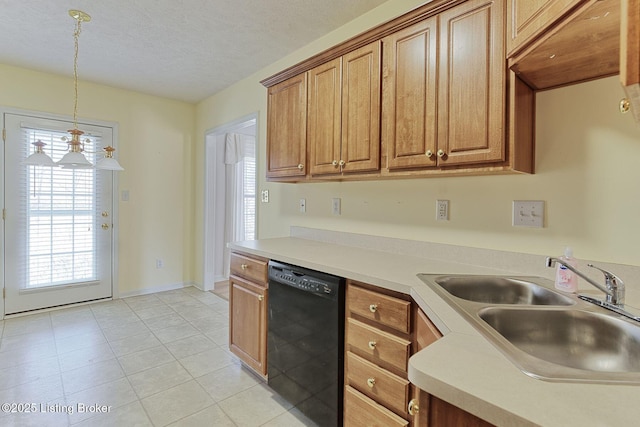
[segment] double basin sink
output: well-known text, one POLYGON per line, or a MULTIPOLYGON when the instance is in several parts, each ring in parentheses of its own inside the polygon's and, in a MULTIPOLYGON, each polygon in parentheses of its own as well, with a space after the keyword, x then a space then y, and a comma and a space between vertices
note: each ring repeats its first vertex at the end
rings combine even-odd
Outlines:
POLYGON ((552 290, 553 283, 543 278, 531 277, 419 274, 419 278, 437 293, 472 324, 481 333, 500 350, 523 372, 535 378, 552 381, 578 381, 587 382, 640 384, 640 324, 583 301, 574 296, 552 290))

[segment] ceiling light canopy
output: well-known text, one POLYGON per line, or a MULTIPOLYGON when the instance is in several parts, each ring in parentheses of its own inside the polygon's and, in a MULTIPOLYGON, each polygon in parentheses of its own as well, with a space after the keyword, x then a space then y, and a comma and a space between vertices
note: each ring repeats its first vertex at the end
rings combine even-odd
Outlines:
MULTIPOLYGON (((72 138, 62 138, 68 143, 68 151, 59 162, 55 162, 43 151, 43 147, 47 145, 40 140, 33 143, 34 147, 34 152, 23 162, 28 165, 51 166, 60 166, 64 168, 76 169, 91 168, 95 166, 88 161, 83 153, 85 150, 84 143, 80 139, 84 132, 78 129, 77 117, 78 103, 78 56, 79 38, 81 31, 81 23, 91 21, 91 16, 84 12, 79 10, 71 9, 68 14, 77 22, 74 33, 74 96, 73 129, 68 130, 72 138)), ((105 157, 96 163, 95 168, 116 171, 120 171, 124 170, 113 156, 115 148, 108 146, 102 149, 105 151, 105 157)))

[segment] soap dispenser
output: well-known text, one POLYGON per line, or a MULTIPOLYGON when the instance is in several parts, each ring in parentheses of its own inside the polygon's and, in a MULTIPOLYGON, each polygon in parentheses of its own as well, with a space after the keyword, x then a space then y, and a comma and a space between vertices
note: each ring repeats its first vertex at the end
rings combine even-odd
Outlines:
MULTIPOLYGON (((565 266, 557 262, 557 266, 555 282, 555 288, 562 291, 576 293, 578 286, 578 278, 576 274, 565 266)), ((570 247, 566 247, 564 251, 564 255, 558 258, 563 262, 570 265, 575 269, 577 265, 577 261, 573 256, 573 252, 570 247)))

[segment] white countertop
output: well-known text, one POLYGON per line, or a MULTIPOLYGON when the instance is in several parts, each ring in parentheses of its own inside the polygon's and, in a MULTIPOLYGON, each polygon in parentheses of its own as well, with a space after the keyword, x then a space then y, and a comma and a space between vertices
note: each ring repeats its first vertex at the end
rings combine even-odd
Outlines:
POLYGON ((331 243, 291 237, 232 243, 228 246, 232 249, 325 272, 408 294, 409 293, 445 336, 411 357, 409 364, 409 380, 422 389, 494 424, 502 426, 628 426, 640 423, 640 386, 622 385, 551 382, 534 379, 524 374, 460 315, 416 276, 420 273, 447 274, 514 274, 514 270, 507 271, 444 261, 422 256, 416 257, 331 243))

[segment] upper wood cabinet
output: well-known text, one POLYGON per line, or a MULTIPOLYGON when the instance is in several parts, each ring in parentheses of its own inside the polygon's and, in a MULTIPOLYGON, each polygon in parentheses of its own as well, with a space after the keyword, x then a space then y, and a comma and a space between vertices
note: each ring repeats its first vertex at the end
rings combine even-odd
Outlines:
POLYGON ((433 17, 383 38, 382 129, 382 145, 386 152, 388 170, 436 166, 437 145, 437 69, 438 41, 437 17, 433 17))
POLYGON ((380 166, 380 140, 379 131, 380 109, 380 42, 374 42, 315 68, 309 71, 308 116, 308 142, 310 150, 310 173, 313 177, 318 175, 376 171, 380 166))
POLYGON ((569 10, 577 4, 583 2, 583 0, 507 0, 507 15, 508 19, 507 32, 507 50, 508 56, 512 55, 519 49, 529 42, 552 24, 563 17, 569 10))
POLYGON ((621 34, 620 67, 620 76, 621 82, 631 103, 631 110, 634 115, 636 121, 640 123, 640 0, 621 0, 621 34))
POLYGON ((306 140, 307 100, 307 77, 306 72, 269 87, 268 92, 267 155, 267 178, 305 177, 306 172, 306 150, 307 144, 306 140))

